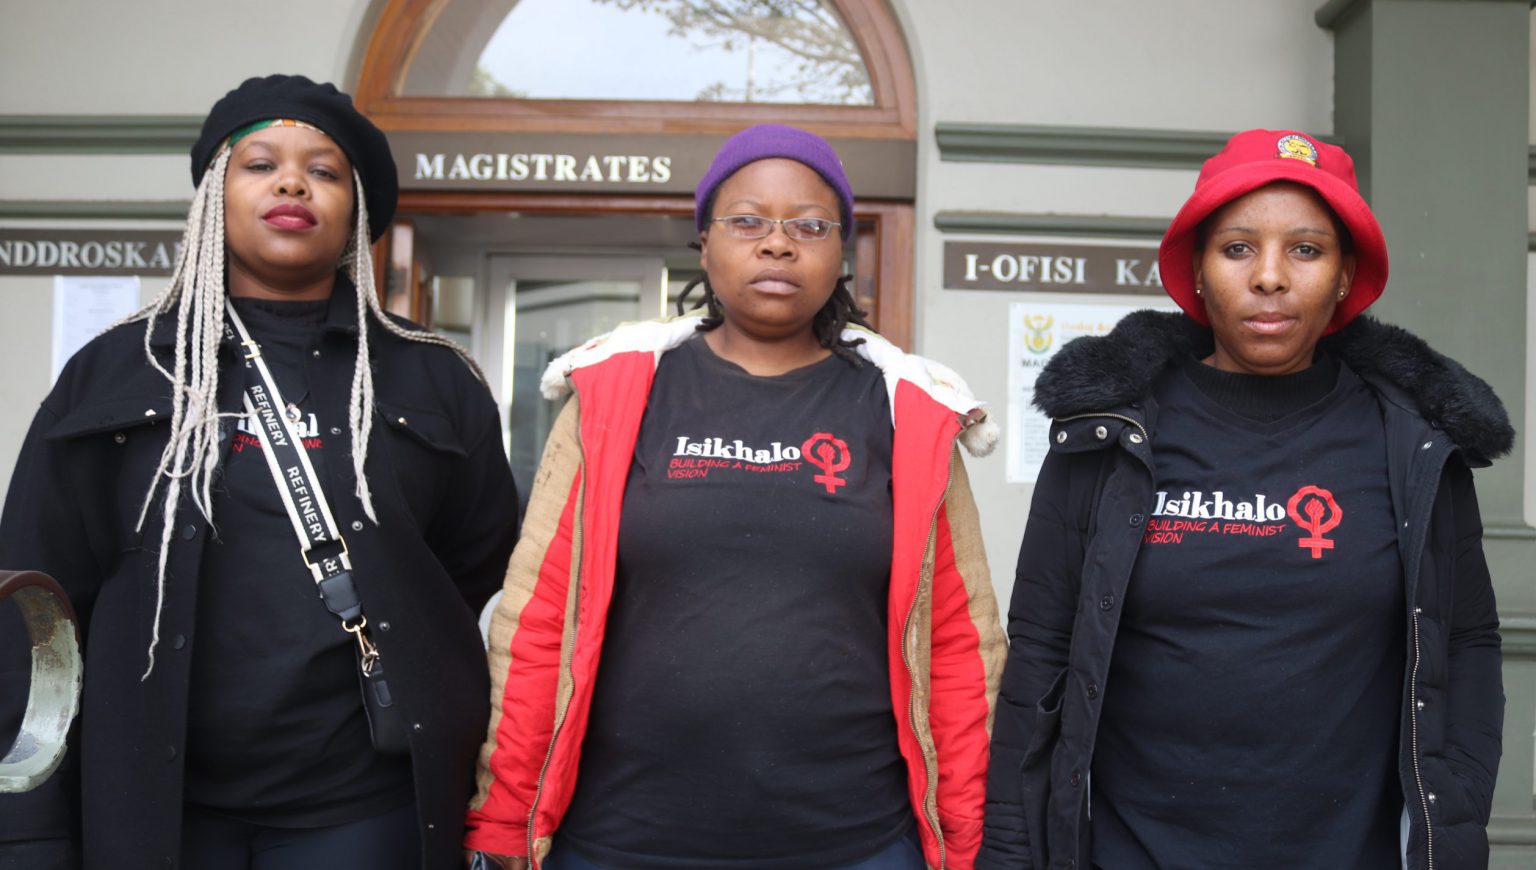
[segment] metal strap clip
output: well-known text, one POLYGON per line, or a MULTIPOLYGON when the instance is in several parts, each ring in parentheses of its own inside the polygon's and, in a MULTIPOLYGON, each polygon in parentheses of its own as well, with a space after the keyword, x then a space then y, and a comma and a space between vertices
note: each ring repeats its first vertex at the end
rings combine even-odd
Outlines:
POLYGON ((365 616, 361 616, 354 621, 343 621, 342 626, 345 631, 353 634, 358 643, 361 656, 361 668, 365 676, 370 676, 380 655, 376 647, 367 636, 365 632, 367 621, 365 616))

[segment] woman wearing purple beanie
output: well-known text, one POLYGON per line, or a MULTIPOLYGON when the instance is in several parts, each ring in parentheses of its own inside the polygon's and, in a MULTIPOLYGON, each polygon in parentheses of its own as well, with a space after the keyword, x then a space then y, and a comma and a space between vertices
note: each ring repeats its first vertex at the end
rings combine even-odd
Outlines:
POLYGON ((1357 188, 1352 160, 1342 149, 1295 131, 1249 130, 1205 163, 1194 191, 1162 239, 1162 282, 1184 313, 1137 312, 1102 337, 1078 339, 1062 349, 1038 380, 1035 402, 1055 420, 1019 558, 1009 621, 1010 648, 998 704, 981 868, 1246 868, 1470 870, 1489 864, 1487 826, 1499 761, 1503 702, 1498 622, 1471 470, 1509 451, 1515 433, 1489 385, 1407 332, 1360 315, 1384 290, 1389 266, 1383 233, 1357 188))
POLYGON ((466 844, 479 861, 552 870, 839 868, 866 870, 970 869, 980 840, 989 725, 1003 643, 959 445, 984 453, 997 438, 981 404, 949 369, 903 352, 869 329, 841 277, 843 246, 852 228, 853 194, 836 153, 822 138, 795 128, 766 124, 727 140, 697 189, 704 309, 664 321, 623 325, 552 362, 543 381, 547 397, 571 396, 547 443, 491 634, 492 716, 466 844))

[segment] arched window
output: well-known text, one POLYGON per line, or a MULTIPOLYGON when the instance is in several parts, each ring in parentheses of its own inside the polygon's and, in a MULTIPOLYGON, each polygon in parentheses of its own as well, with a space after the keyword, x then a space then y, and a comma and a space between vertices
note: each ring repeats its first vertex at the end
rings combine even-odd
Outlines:
POLYGON ((792 104, 867 106, 874 103, 869 74, 853 36, 830 3, 809 0, 517 0, 493 30, 485 27, 482 10, 456 5, 472 13, 439 17, 424 37, 400 83, 400 96, 792 104))
POLYGON ((356 90, 359 106, 386 129, 455 129, 594 132, 718 132, 761 121, 793 122, 829 135, 908 139, 915 137, 915 96, 903 39, 887 6, 879 0, 388 0, 370 42, 356 90))

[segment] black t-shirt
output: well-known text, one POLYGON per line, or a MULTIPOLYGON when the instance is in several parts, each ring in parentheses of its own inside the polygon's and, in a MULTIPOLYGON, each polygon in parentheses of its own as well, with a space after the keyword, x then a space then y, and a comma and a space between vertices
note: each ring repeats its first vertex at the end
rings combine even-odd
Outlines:
POLYGON ((890 692, 886 633, 892 529, 891 481, 892 421, 880 370, 833 357, 777 377, 757 377, 718 357, 697 337, 661 358, 644 416, 625 493, 619 536, 617 577, 573 802, 560 831, 561 842, 605 866, 628 868, 816 868, 850 864, 881 850, 913 827, 890 692))
POLYGON ((1105 693, 1091 780, 1093 861, 1104 868, 1385 868, 1399 865, 1398 735, 1405 662, 1405 595, 1387 472, 1385 434, 1378 399, 1350 369, 1326 359, 1311 371, 1278 378, 1248 378, 1188 366, 1160 380, 1153 448, 1158 493, 1132 574, 1105 693), (1212 398, 1235 391, 1246 393, 1247 417, 1212 398), (1261 423, 1265 404, 1291 411, 1261 423), (1298 390, 1317 389, 1316 400, 1299 407, 1298 390))
MULTIPOLYGON (((187 802, 211 813, 279 827, 316 827, 347 823, 402 807, 412 799, 410 760, 404 756, 380 756, 373 751, 361 698, 354 642, 319 600, 313 578, 300 559, 296 538, 254 430, 244 420, 226 429, 234 439, 214 488, 215 536, 206 544, 200 576, 189 701, 185 793, 187 802)), ((347 455, 328 456, 327 445, 347 423, 345 407, 316 407, 304 377, 307 364, 353 366, 351 354, 313 360, 328 302, 289 302, 238 298, 234 304, 261 349, 285 401, 297 407, 299 434, 320 478, 326 461, 351 461, 347 455)), ((244 378, 244 369, 228 368, 220 376, 244 378)))

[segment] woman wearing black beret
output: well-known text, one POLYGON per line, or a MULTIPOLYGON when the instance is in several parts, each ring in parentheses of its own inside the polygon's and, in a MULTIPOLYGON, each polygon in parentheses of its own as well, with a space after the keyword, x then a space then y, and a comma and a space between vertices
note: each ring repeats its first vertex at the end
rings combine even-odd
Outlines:
POLYGON ((1510 451, 1514 430, 1489 385, 1403 330, 1362 315, 1387 286, 1387 246, 1344 150, 1295 131, 1249 130, 1211 159, 1161 243, 1161 278, 1183 315, 1138 311, 1105 336, 1079 339, 1063 348, 1038 380, 1035 402, 1056 420, 1022 544, 1009 619, 1010 648, 997 707, 980 868, 1255 868, 1473 870, 1489 864, 1487 826, 1500 756, 1503 703, 1498 620, 1471 471, 1510 451))
MULTIPOLYGON (((74 357, 37 413, 17 465, 0 524, 0 564, 50 573, 68 593, 84 627, 85 678, 79 728, 63 768, 36 792, 0 797, 0 867, 228 868, 441 867, 456 864, 475 752, 485 730, 488 683, 475 615, 500 582, 517 530, 517 498, 502 446, 498 411, 475 365, 458 346, 379 309, 369 247, 391 220, 397 193, 395 168, 385 137, 337 89, 294 75, 249 80, 215 104, 192 151, 194 198, 178 263, 168 288, 144 310, 91 342, 74 357)), ((20 715, 26 675, 0 671, 0 732, 20 715)), ((26 661, 8 621, 0 629, 6 668, 26 661)))

